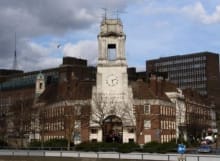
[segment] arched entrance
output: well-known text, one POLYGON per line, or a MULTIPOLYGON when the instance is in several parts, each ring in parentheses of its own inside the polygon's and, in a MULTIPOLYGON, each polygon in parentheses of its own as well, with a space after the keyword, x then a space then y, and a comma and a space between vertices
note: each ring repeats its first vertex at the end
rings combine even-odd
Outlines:
POLYGON ((123 131, 122 120, 118 117, 114 115, 110 115, 112 116, 108 116, 103 122, 103 141, 108 142, 115 142, 122 143, 122 135, 123 137, 122 133, 123 131))

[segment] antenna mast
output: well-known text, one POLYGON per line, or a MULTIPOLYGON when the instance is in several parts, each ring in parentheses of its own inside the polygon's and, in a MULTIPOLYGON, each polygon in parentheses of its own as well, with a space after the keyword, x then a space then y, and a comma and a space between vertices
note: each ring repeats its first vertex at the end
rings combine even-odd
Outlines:
POLYGON ((120 19, 119 16, 120 14, 124 14, 128 12, 122 11, 121 11, 117 9, 115 12, 116 16, 116 19, 119 20, 120 19))
POLYGON ((104 14, 103 19, 106 20, 107 18, 107 8, 102 8, 104 12, 104 14))
POLYGON ((14 46, 15 44, 14 56, 13 65, 13 69, 16 70, 17 68, 17 57, 16 44, 16 31, 15 33, 15 37, 14 44, 15 42, 14 46))

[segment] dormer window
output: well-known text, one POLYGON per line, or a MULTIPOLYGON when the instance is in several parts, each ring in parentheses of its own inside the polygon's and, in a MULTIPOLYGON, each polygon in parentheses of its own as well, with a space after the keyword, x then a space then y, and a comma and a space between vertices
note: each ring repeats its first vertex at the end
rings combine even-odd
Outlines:
POLYGON ((108 52, 108 60, 112 61, 116 59, 116 44, 108 44, 108 50, 107 48, 108 52))

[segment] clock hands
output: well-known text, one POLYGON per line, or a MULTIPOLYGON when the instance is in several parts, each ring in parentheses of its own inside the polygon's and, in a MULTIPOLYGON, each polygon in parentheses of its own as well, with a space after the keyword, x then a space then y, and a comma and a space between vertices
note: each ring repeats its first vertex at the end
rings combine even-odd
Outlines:
POLYGON ((117 79, 113 79, 112 82, 112 84, 117 84, 118 82, 118 80, 117 79))
POLYGON ((107 78, 106 83, 109 84, 107 85, 112 87, 118 84, 118 80, 116 76, 112 75, 111 75, 107 78))

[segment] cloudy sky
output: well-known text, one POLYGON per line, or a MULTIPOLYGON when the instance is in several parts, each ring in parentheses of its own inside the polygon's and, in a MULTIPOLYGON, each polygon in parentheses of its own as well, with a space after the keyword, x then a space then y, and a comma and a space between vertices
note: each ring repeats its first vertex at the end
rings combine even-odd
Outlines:
POLYGON ((97 35, 99 31, 99 26, 104 12, 102 8, 107 8, 107 13, 108 17, 116 17, 115 11, 119 10, 119 16, 123 23, 125 32, 127 36, 126 45, 126 55, 129 66, 135 66, 139 70, 145 69, 145 60, 153 59, 173 55, 180 55, 190 53, 205 51, 220 53, 220 0, 0 0, 0 68, 12 69, 13 63, 13 58, 15 46, 15 32, 17 41, 16 45, 17 51, 18 68, 25 71, 39 70, 52 67, 56 67, 62 63, 62 56, 71 56, 88 59, 90 65, 95 65, 97 61, 98 50, 97 41, 97 35), (60 43, 61 47, 57 48, 60 43))

